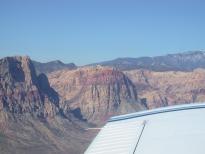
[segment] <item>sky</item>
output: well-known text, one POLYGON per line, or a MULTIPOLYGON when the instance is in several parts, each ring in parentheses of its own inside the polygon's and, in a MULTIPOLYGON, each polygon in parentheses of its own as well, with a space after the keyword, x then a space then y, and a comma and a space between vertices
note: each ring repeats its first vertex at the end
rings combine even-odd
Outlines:
POLYGON ((0 0, 0 57, 19 55, 28 55, 33 59, 38 61, 45 62, 58 59, 66 63, 73 62, 78 65, 82 65, 97 62, 114 59, 120 57, 130 57, 153 56, 162 55, 193 50, 205 50, 205 0, 0 0))

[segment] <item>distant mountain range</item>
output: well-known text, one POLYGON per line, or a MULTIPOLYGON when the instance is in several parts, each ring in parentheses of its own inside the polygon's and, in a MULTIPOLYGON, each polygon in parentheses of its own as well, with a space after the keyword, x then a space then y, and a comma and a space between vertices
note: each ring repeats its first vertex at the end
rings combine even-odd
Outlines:
MULTIPOLYGON (((151 57, 127 58, 118 58, 113 60, 95 63, 86 65, 87 66, 98 66, 96 65, 107 66, 112 67, 122 71, 128 70, 139 69, 145 69, 155 71, 191 71, 197 68, 205 68, 205 51, 189 51, 187 52, 180 53, 174 54, 169 54, 162 56, 151 57)), ((48 74, 54 71, 65 69, 73 70, 79 67, 74 64, 75 63, 70 63, 66 64, 62 62, 59 60, 52 61, 44 63, 38 62, 34 60, 33 59, 33 63, 36 69, 37 73, 37 74, 42 73, 48 74)), ((85 66, 80 66, 83 67, 85 66)))
POLYGON ((102 62, 91 64, 89 65, 92 66, 100 65, 103 66, 109 66, 114 67, 120 70, 124 70, 141 69, 146 69, 154 71, 192 71, 193 69, 200 68, 205 68, 205 51, 191 51, 189 52, 180 53, 174 54, 170 54, 163 56, 150 57, 130 58, 120 58, 113 60, 102 62))
POLYGON ((54 71, 64 69, 74 69, 78 67, 73 63, 70 63, 66 64, 60 61, 61 60, 52 61, 45 63, 38 62, 33 60, 34 61, 32 61, 36 69, 37 74, 43 73, 47 74, 54 71))
MULTIPOLYGON (((162 56, 151 57, 127 58, 118 58, 113 60, 95 63, 86 65, 87 66, 97 66, 97 65, 113 67, 119 70, 123 71, 127 70, 140 69, 145 69, 155 71, 191 71, 197 68, 205 68, 205 51, 189 51, 187 52, 180 53, 174 54, 169 54, 162 56)), ((36 69, 37 73, 37 74, 42 73, 43 73, 47 74, 57 70, 68 69, 73 70, 71 69, 75 69, 78 67, 74 63, 70 63, 66 64, 62 62, 59 60, 52 61, 45 63, 38 62, 33 60, 33 63, 36 69)))

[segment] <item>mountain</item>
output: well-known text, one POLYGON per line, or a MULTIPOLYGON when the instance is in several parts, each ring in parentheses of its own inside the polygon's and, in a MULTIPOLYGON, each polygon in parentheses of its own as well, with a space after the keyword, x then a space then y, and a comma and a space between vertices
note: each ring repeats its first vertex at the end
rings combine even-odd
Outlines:
POLYGON ((51 72, 63 69, 76 69, 77 67, 74 63, 70 63, 66 64, 58 60, 54 61, 52 61, 45 63, 38 62, 33 60, 34 61, 32 61, 35 67, 37 74, 43 73, 46 74, 51 73, 51 72))
POLYGON ((196 51, 150 58, 151 57, 139 58, 136 63, 136 58, 130 59, 119 59, 118 63, 111 61, 109 63, 105 62, 104 66, 97 65, 80 67, 71 69, 62 67, 57 67, 53 62, 47 67, 43 67, 46 74, 34 71, 38 70, 29 57, 6 57, 0 60, 0 150, 2 154, 14 153, 18 154, 23 153, 31 153, 48 154, 63 153, 78 154, 83 153, 97 132, 86 130, 90 127, 101 127, 110 116, 139 111, 139 110, 150 109, 165 106, 195 102, 205 102, 205 76, 204 59, 205 53, 201 51, 196 51))
POLYGON ((205 69, 196 69, 192 71, 188 72, 174 71, 159 72, 147 70, 139 69, 135 70, 131 70, 123 72, 132 80, 132 81, 135 86, 138 87, 138 96, 145 99, 143 99, 146 103, 149 109, 165 106, 169 106, 179 104, 183 104, 197 102, 204 102, 205 100, 205 69))
POLYGON ((79 68, 75 70, 63 70, 54 72, 48 75, 49 81, 51 85, 59 94, 61 102, 61 106, 65 112, 68 108, 69 109, 80 118, 96 124, 99 124, 103 122, 108 118, 113 115, 135 112, 146 108, 146 104, 143 104, 140 100, 137 95, 137 89, 129 78, 123 73, 112 68, 96 66, 97 67, 89 67, 79 68))
POLYGON ((205 52, 203 51, 192 51, 188 52, 173 54, 169 54, 164 56, 150 57, 130 58, 119 58, 114 60, 102 62, 100 63, 91 64, 91 66, 95 66, 98 65, 114 67, 120 70, 124 70, 141 69, 146 69, 154 71, 191 71, 197 68, 205 68, 205 52))
POLYGON ((75 154, 82 153, 88 145, 91 140, 94 136, 94 133, 88 132, 84 129, 90 126, 86 123, 79 120, 70 113, 69 117, 65 117, 60 107, 58 93, 52 88, 51 88, 46 75, 42 74, 37 75, 32 62, 29 57, 7 57, 0 60, 0 148, 1 154, 11 154, 15 153, 17 154, 28 153, 35 154, 33 153, 45 154, 68 153, 75 154))
POLYGON ((97 132, 95 131, 87 131, 87 128, 103 125, 110 116, 124 113, 135 112, 139 110, 146 109, 146 104, 142 103, 140 99, 137 95, 137 89, 127 76, 123 73, 114 69, 105 67, 94 67, 80 68, 73 70, 64 69, 59 71, 53 72, 49 74, 49 81, 46 75, 42 73, 37 74, 34 66, 29 57, 6 57, 0 60, 0 150, 2 154, 23 153, 29 153, 50 154, 63 153, 78 154, 83 153, 97 132))
POLYGON ((1 78, 0 87, 0 100, 1 110, 3 109, 13 113, 26 113, 26 112, 35 114, 42 117, 53 116, 56 114, 59 101, 57 93, 52 89, 48 83, 48 80, 46 76, 42 74, 38 76, 35 74, 35 70, 33 65, 28 57, 7 57, 0 60, 0 80, 1 78))

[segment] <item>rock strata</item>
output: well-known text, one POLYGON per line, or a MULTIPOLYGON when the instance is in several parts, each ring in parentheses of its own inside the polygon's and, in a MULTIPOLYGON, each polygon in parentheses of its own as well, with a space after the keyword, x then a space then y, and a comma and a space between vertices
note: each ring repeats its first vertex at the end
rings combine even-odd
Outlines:
POLYGON ((145 108, 145 106, 139 101, 136 88, 129 78, 127 78, 125 74, 112 68, 106 67, 97 66, 95 67, 90 67, 80 68, 76 70, 69 71, 67 70, 59 71, 51 73, 48 77, 52 87, 59 93, 61 100, 61 105, 65 112, 70 110, 73 111, 85 119, 89 121, 104 121, 112 115, 128 113, 129 112, 134 112, 145 108))

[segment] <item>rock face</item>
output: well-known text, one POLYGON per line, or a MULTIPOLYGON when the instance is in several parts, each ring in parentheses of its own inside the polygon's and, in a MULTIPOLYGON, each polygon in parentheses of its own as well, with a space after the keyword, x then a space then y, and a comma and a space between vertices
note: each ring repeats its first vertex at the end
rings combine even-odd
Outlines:
POLYGON ((136 70, 126 71, 125 73, 133 82, 138 88, 138 93, 139 97, 144 98, 144 102, 145 100, 149 108, 153 108, 178 104, 183 104, 195 102, 204 102, 205 100, 205 70, 203 69, 197 69, 193 71, 189 72, 172 71, 162 72, 157 72, 146 70, 145 70, 139 69, 141 70, 136 70))
POLYGON ((58 60, 54 61, 52 61, 45 63, 38 62, 36 61, 32 61, 35 67, 37 74, 43 73, 46 74, 50 73, 54 71, 65 69, 67 69, 72 70, 77 68, 77 67, 74 63, 70 63, 66 64, 58 60))
POLYGON ((31 113, 40 117, 52 117, 58 112, 58 108, 59 102, 57 93, 49 86, 48 81, 46 76, 42 74, 38 76, 36 75, 34 67, 29 57, 7 57, 0 60, 0 110, 5 110, 15 114, 31 113))
POLYGON ((45 74, 41 74, 37 76, 33 65, 29 57, 7 57, 0 60, 0 148, 1 154, 20 154, 24 153, 37 154, 54 154, 58 153, 65 154, 69 153, 72 154, 78 154, 83 153, 95 134, 96 133, 88 132, 84 129, 90 126, 86 123, 77 119, 64 118, 59 105, 59 98, 57 92, 52 89, 45 74))
POLYGON ((135 86, 133 84, 123 73, 112 69, 113 68, 103 67, 98 66, 96 67, 90 67, 80 68, 76 70, 71 71, 65 70, 51 73, 48 77, 52 87, 60 94, 61 102, 61 106, 66 114, 69 110, 77 116, 81 118, 89 121, 96 122, 105 121, 109 116, 113 115, 126 113, 130 112, 134 112, 138 110, 144 109, 146 107, 138 99, 135 86))

